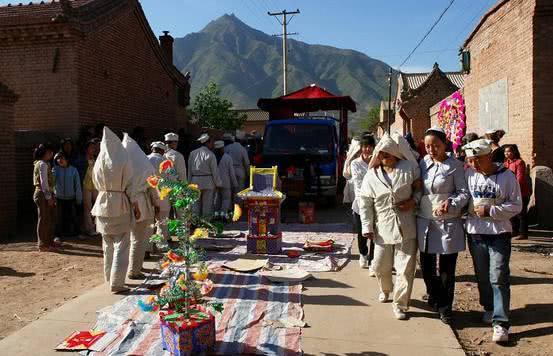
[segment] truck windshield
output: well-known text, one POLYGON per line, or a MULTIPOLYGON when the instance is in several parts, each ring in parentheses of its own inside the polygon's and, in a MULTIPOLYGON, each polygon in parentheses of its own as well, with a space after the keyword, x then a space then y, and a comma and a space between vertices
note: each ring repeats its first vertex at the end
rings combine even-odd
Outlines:
POLYGON ((329 155, 334 153, 334 137, 331 126, 321 125, 295 124, 286 124, 284 125, 272 125, 267 127, 264 139, 264 153, 267 154, 312 154, 329 155))

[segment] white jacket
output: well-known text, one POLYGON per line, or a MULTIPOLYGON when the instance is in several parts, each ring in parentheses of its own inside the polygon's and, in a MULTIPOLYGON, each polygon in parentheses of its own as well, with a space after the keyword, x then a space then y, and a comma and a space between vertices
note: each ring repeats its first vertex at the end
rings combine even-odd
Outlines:
POLYGON ((368 163, 365 162, 362 157, 358 157, 351 162, 350 170, 351 174, 351 182, 353 186, 354 190, 354 194, 352 206, 352 211, 359 215, 359 198, 361 194, 361 189, 363 181, 368 169, 368 163))
POLYGON ((247 149, 237 142, 232 143, 232 144, 225 146, 225 152, 231 156, 236 174, 240 177, 247 177, 249 173, 249 168, 250 164, 247 149))
POLYGON ((233 165, 233 161, 230 155, 225 153, 222 157, 218 165, 218 171, 221 183, 221 188, 227 189, 231 189, 238 186, 238 183, 236 178, 235 171, 233 165))
POLYGON ((175 150, 171 149, 170 149, 165 153, 165 157, 173 162, 175 171, 176 171, 179 181, 182 181, 187 179, 187 172, 186 163, 183 155, 179 152, 175 150))
POLYGON ((213 152, 205 146, 203 146, 193 151, 192 151, 189 157, 188 168, 188 181, 191 183, 197 184, 200 190, 211 190, 221 186, 221 182, 219 177, 216 158, 213 152))
POLYGON ((420 176, 419 166, 414 163, 406 160, 399 160, 391 176, 391 187, 387 181, 380 166, 368 170, 362 183, 359 205, 363 234, 370 233, 375 233, 375 242, 381 244, 397 244, 407 240, 416 239, 416 222, 414 209, 403 213, 396 206, 401 202, 414 197, 413 184, 420 176))

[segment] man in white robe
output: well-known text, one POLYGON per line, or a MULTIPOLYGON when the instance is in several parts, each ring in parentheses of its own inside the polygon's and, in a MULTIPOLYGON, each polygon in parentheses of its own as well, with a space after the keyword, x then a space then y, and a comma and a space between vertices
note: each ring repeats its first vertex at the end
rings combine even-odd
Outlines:
MULTIPOLYGON (((156 234, 163 236, 167 241, 169 238, 167 223, 167 219, 169 218, 171 206, 168 198, 163 200, 159 200, 159 212, 156 218, 156 234)), ((152 153, 147 156, 154 169, 155 174, 159 174, 159 171, 161 163, 166 160, 165 153, 168 149, 166 145, 162 142, 159 141, 151 143, 151 147, 152 153)))
POLYGON ((407 318, 405 313, 408 309, 413 284, 416 265, 417 238, 415 214, 414 209, 420 196, 416 189, 420 175, 420 171, 416 161, 405 139, 398 134, 385 135, 376 147, 370 162, 368 171, 363 180, 359 200, 359 207, 363 236, 375 242, 375 250, 372 265, 380 287, 379 302, 386 302, 390 294, 393 293, 393 315, 401 321, 407 318), (392 267, 396 270, 395 286, 392 280, 392 267))
POLYGON ((153 233, 152 228, 156 214, 159 210, 159 197, 157 191, 149 186, 146 179, 156 173, 146 155, 135 141, 129 135, 125 133, 122 143, 127 151, 134 172, 132 181, 135 198, 141 213, 131 230, 130 239, 131 239, 130 252, 130 263, 127 275, 129 279, 144 279, 145 275, 141 271, 145 256, 145 253, 149 245, 149 239, 153 233))
POLYGON ((213 215, 215 189, 221 186, 220 178, 218 173, 217 162, 215 155, 210 149, 211 144, 211 140, 208 134, 203 134, 197 139, 203 145, 190 153, 188 165, 188 182, 198 185, 201 192, 200 202, 195 205, 195 212, 205 217, 209 217, 213 215))
POLYGON ((218 172, 220 177, 221 185, 217 190, 215 207, 218 212, 227 213, 231 210, 232 202, 232 189, 237 189, 238 185, 231 156, 224 152, 224 141, 216 141, 214 144, 215 154, 218 161, 218 172))
MULTIPOLYGON (((228 134, 222 138, 226 141, 231 143, 225 147, 225 153, 229 154, 233 161, 234 169, 236 177, 238 184, 238 190, 240 191, 246 188, 246 184, 249 173, 250 162, 246 148, 242 144, 238 142, 233 142, 233 137, 228 134)), ((237 138, 242 139, 243 134, 238 133, 237 138)))
POLYGON ((176 150, 178 145, 179 137, 176 133, 169 133, 165 135, 165 142, 168 148, 165 154, 165 157, 173 162, 175 171, 176 171, 178 180, 182 181, 187 179, 187 173, 186 162, 184 157, 181 153, 176 150))
POLYGON ((133 170, 127 152, 119 139, 108 127, 104 127, 103 137, 100 146, 100 152, 94 166, 92 180, 99 193, 91 212, 96 219, 97 231, 102 234, 104 259, 104 275, 106 282, 110 283, 111 293, 118 293, 128 291, 124 284, 129 261, 130 231, 135 219, 140 219, 140 212, 133 189, 133 170))

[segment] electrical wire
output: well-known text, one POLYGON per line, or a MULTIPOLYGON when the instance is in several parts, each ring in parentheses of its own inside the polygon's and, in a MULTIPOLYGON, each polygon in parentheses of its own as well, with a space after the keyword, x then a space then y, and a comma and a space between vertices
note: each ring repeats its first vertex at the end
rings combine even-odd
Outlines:
POLYGON ((440 15, 427 32, 405 59, 400 65, 397 70, 400 70, 403 65, 408 61, 415 52, 422 44, 426 39, 441 20, 445 14, 453 4, 456 0, 451 0, 447 7, 444 9, 440 15))

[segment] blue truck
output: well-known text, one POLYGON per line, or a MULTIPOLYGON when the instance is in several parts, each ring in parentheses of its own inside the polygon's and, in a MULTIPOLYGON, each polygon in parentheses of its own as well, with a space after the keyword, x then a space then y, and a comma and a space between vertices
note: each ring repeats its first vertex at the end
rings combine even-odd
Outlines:
POLYGON ((314 117, 272 120, 267 123, 263 140, 262 166, 267 167, 276 165, 279 169, 279 175, 282 190, 287 196, 300 198, 309 197, 316 199, 322 198, 332 205, 336 202, 339 172, 341 166, 339 150, 340 146, 338 130, 340 120, 328 117, 314 117))

